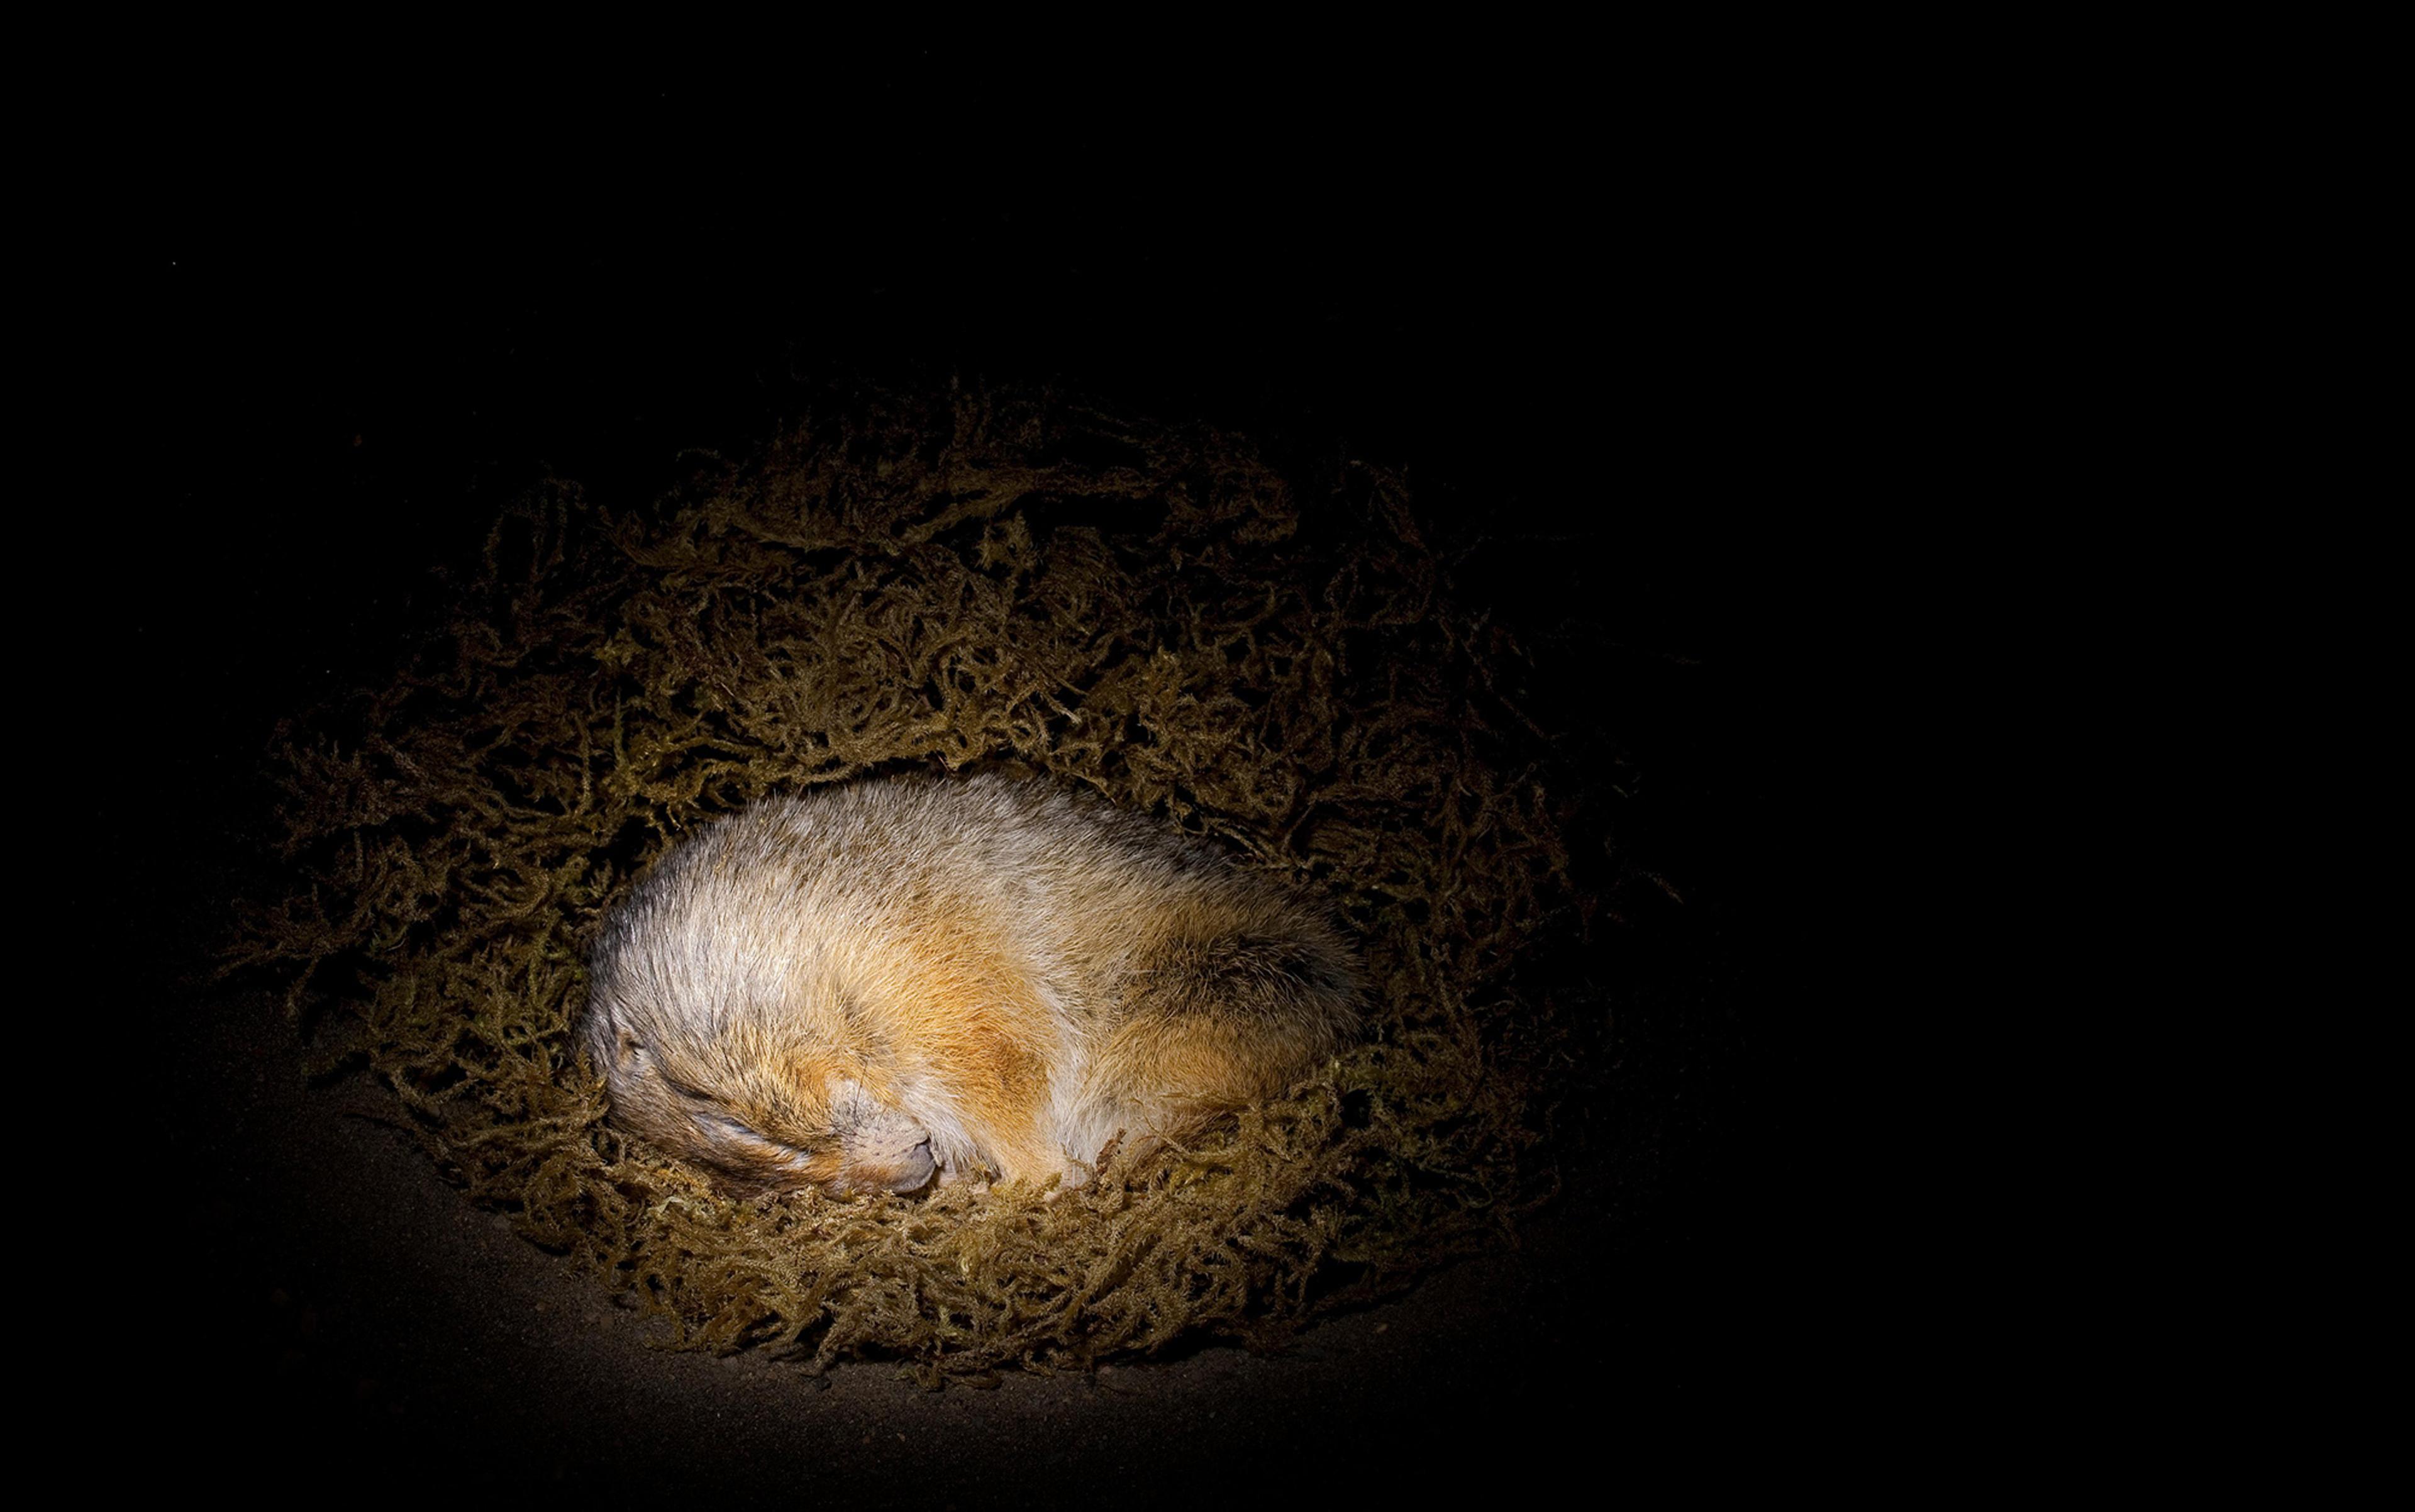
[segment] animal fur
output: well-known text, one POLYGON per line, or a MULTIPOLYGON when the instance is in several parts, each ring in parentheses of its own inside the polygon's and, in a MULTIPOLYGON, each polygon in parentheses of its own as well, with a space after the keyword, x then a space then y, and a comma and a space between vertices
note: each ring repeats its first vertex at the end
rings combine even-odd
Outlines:
POLYGON ((1361 986, 1350 949, 1316 909, 1178 835, 1044 785, 992 776, 871 780, 764 802, 709 828, 666 855, 608 922, 595 948, 583 1040, 621 1127, 746 1190, 818 1185, 836 1192, 914 1191, 935 1179, 1083 1180, 1112 1139, 1142 1150, 1242 1104, 1282 1093, 1331 1055, 1355 1029, 1361 986))

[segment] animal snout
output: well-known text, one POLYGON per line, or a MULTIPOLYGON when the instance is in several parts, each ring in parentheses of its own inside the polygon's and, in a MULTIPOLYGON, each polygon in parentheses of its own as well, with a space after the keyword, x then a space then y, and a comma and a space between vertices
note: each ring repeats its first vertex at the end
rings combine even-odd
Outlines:
POLYGON ((929 1182, 936 1170, 936 1164, 927 1138, 904 1153, 898 1162, 896 1174, 889 1183, 889 1190, 898 1192, 908 1192, 919 1190, 929 1182))
POLYGON ((919 1190, 930 1182, 938 1167, 928 1133, 911 1119, 892 1111, 884 1110, 854 1126, 845 1140, 845 1187, 858 1192, 890 1191, 902 1193, 919 1190))
POLYGON ((884 1154, 862 1154, 851 1161, 846 1175, 846 1188, 860 1192, 885 1190, 899 1193, 916 1192, 929 1183, 937 1168, 927 1137, 906 1148, 884 1154))

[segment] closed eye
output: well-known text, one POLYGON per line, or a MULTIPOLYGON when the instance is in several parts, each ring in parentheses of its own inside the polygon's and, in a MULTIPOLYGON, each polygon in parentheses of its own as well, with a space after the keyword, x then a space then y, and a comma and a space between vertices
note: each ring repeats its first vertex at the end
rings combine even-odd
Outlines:
POLYGON ((716 1111, 695 1109, 689 1115, 710 1141, 758 1146, 762 1157, 801 1172, 805 1171, 813 1154, 808 1149, 765 1135, 742 1120, 716 1111))
POLYGON ((770 1145, 779 1143, 770 1140, 743 1121, 721 1113, 700 1109, 691 1111, 691 1117, 709 1136, 749 1141, 770 1145))
POLYGON ((726 1104, 712 1096, 674 1080, 657 1068, 656 1076, 663 1085, 687 1102, 689 1116, 708 1136, 755 1142, 784 1151, 798 1148, 789 1143, 766 1134, 726 1111, 726 1104))

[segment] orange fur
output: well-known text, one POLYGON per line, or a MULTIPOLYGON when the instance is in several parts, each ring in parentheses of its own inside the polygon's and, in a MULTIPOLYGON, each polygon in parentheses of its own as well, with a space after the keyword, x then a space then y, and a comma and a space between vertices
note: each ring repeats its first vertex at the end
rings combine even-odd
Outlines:
POLYGON ((663 859, 608 921, 595 949, 583 1042, 605 1079, 617 1123, 744 1190, 821 1186, 836 1191, 916 1190, 933 1179, 1082 1179, 1111 1139, 1148 1147, 1245 1102, 1279 1094, 1333 1052, 1355 1027, 1360 986, 1348 947, 1315 910, 1181 837, 1041 784, 991 777, 878 779, 768 802, 704 830, 663 859))

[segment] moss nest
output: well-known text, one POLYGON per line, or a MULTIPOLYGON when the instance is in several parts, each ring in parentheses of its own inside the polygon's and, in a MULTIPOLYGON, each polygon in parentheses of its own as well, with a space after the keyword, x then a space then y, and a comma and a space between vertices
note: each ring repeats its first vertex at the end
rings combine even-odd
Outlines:
POLYGON ((854 1356, 903 1360, 928 1383, 1072 1367, 1217 1337, 1269 1345, 1320 1311, 1373 1296, 1502 1235, 1551 1185, 1534 1088, 1555 1032, 1511 970, 1576 912, 1543 741, 1501 690, 1517 645, 1453 603, 1397 475, 1352 463, 1302 485, 1232 435, 1116 417, 1046 394, 862 396, 824 408, 742 466, 701 458, 687 481, 645 509, 614 514, 561 482, 532 490, 499 520, 448 623, 390 684, 289 728, 278 751, 288 888, 249 908, 232 960, 274 971, 324 1071, 365 1064, 448 1175, 527 1235, 668 1320, 676 1341, 716 1351, 772 1346, 820 1367, 854 1356), (762 797, 878 773, 990 765, 1042 773, 1215 841, 1251 864, 1322 891, 1358 942, 1372 985, 1366 1037, 1293 1095, 1068 1192, 948 1188, 922 1197, 736 1199, 614 1131, 595 1076, 570 1048, 595 928, 647 861, 701 823, 762 797))

